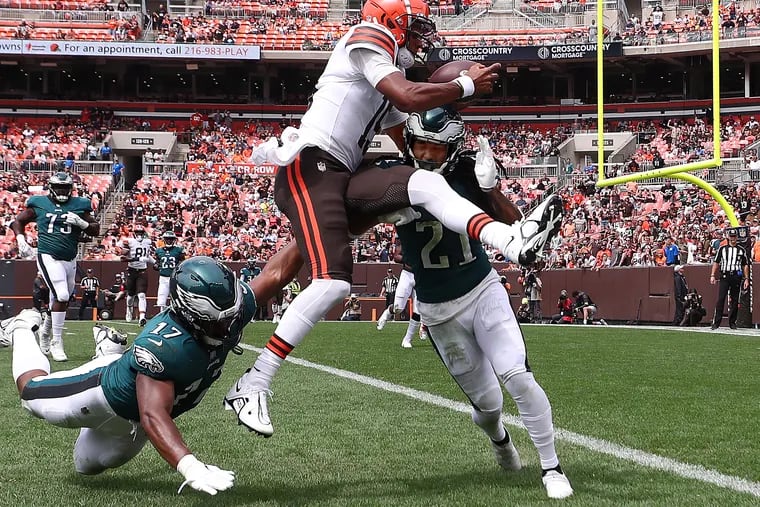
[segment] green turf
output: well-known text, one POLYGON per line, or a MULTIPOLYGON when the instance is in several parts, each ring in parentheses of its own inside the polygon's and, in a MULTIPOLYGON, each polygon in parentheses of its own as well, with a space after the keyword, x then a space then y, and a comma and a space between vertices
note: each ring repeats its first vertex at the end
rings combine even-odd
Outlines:
MULTIPOLYGON (((188 444, 200 459, 238 472, 236 487, 213 498, 188 489, 176 495, 181 478, 149 447, 128 465, 97 477, 80 477, 73 471, 71 453, 76 431, 55 428, 29 416, 20 408, 10 374, 10 350, 0 350, 0 506, 90 505, 94 506, 235 505, 452 505, 550 505, 540 484, 538 458, 524 431, 512 430, 525 465, 521 473, 505 474, 494 463, 487 440, 466 415, 295 364, 287 364, 276 378, 271 409, 276 435, 264 440, 237 426, 233 415, 220 409, 225 391, 256 358, 253 352, 231 358, 220 381, 211 390, 200 407, 177 420, 188 444)), ((754 481, 760 480, 760 413, 757 369, 760 340, 719 334, 547 326, 524 328, 532 367, 551 399, 557 427, 754 481)), ((369 323, 322 323, 292 355, 459 401, 466 401, 427 342, 415 341, 411 351, 399 348, 405 326, 391 323, 380 333, 369 323)), ((759 505, 760 499, 559 442, 557 451, 577 493, 567 505, 686 505, 690 506, 759 505)), ((67 336, 68 368, 84 362, 92 355, 92 333, 78 323, 66 323, 69 331, 79 331, 82 337, 67 336)), ((245 342, 261 347, 273 328, 259 323, 249 326, 245 342)), ((506 409, 514 414, 514 406, 508 399, 506 409)))

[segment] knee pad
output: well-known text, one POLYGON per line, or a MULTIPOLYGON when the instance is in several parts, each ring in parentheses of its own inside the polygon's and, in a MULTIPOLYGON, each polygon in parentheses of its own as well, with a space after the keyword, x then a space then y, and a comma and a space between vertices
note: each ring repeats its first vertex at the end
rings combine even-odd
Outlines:
POLYGON ((60 291, 56 291, 55 300, 56 301, 60 303, 67 303, 71 300, 71 295, 68 290, 58 290, 60 291))
POLYGON ((496 418, 500 417, 503 407, 503 393, 500 385, 496 384, 487 386, 482 391, 469 393, 470 399, 474 407, 481 415, 487 417, 491 415, 496 418))
POLYGON ((346 281, 334 279, 319 279, 313 280, 310 285, 299 294, 289 306, 289 308, 293 308, 293 313, 298 314, 312 324, 318 322, 330 308, 340 303, 350 294, 351 284, 346 281))
POLYGON ((126 303, 127 307, 132 307, 134 304, 134 296, 128 295, 126 297, 126 303))
POLYGON ((510 370, 500 376, 500 377, 505 387, 513 399, 522 396, 532 388, 536 383, 534 376, 524 368, 510 370))

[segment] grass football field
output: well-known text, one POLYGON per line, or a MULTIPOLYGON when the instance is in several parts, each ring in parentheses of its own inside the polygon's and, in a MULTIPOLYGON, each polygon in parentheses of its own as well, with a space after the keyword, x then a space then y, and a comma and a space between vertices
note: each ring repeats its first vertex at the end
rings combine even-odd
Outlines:
MULTIPOLYGON (((28 415, 21 408, 11 377, 11 350, 0 349, 0 506, 182 506, 315 505, 452 506, 551 505, 542 486, 537 455, 523 429, 509 426, 525 466, 519 473, 505 473, 495 463, 486 436, 471 422, 465 399, 427 342, 416 340, 411 351, 399 347, 406 324, 390 324, 380 333, 372 323, 322 323, 292 355, 296 360, 285 365, 276 378, 270 409, 275 427, 274 437, 265 440, 236 425, 234 414, 222 410, 221 401, 228 388, 257 357, 253 350, 229 358, 222 378, 213 386, 199 407, 177 420, 189 446, 201 461, 237 472, 235 488, 213 497, 186 488, 179 497, 176 492, 182 480, 150 446, 124 467, 93 478, 74 473, 71 454, 77 430, 58 429, 28 415)), ((559 457, 576 493, 562 504, 582 506, 760 506, 760 336, 604 327, 525 326, 524 332, 532 368, 552 402, 559 457)), ((53 369, 69 368, 88 361, 94 349, 90 324, 67 322, 66 348, 70 361, 53 369)), ((247 328, 245 342, 250 348, 263 346, 274 326, 257 322, 247 328)), ((505 393, 507 414, 516 414, 512 400, 505 393)), ((128 332, 138 331, 134 325, 120 324, 128 332)))

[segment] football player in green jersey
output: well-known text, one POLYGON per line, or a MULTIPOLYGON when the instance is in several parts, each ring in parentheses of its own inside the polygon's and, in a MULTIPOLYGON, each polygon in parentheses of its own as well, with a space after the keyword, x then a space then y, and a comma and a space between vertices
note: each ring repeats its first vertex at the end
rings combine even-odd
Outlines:
MULTIPOLYGON (((155 252, 156 260, 153 264, 154 268, 159 271, 159 283, 157 295, 157 304, 162 311, 166 309, 169 293, 169 280, 172 273, 185 257, 184 249, 180 246, 176 245, 177 237, 173 231, 169 230, 161 235, 165 246, 158 248, 155 252)), ((241 281, 248 282, 248 280, 243 280, 241 276, 241 281)))
POLYGON ((92 204, 89 198, 72 196, 74 185, 73 179, 68 173, 59 172, 51 176, 48 182, 49 194, 29 197, 25 208, 10 226, 15 235, 21 257, 30 257, 33 252, 26 241, 25 228, 30 223, 36 221, 38 232, 37 265, 40 272, 50 290, 50 319, 46 319, 40 338, 42 351, 49 352, 55 361, 66 361, 67 357, 64 350, 62 334, 69 301, 75 287, 76 259, 79 238, 82 233, 92 236, 99 235, 99 225, 92 216, 92 204))
MULTIPOLYGON (((213 382, 218 379, 228 354, 234 352, 242 337, 243 329, 255 312, 257 299, 268 300, 296 274, 303 262, 294 242, 272 257, 261 274, 249 285, 238 280, 233 271, 210 257, 193 257, 181 263, 170 277, 171 304, 169 309, 150 320, 126 352, 112 355, 113 347, 107 342, 98 343, 98 357, 76 369, 50 374, 50 363, 36 344, 34 332, 40 324, 40 314, 35 310, 24 310, 17 316, 1 322, 2 337, 11 341, 13 349, 12 372, 24 409, 56 426, 81 429, 74 447, 74 467, 80 474, 92 475, 123 465, 139 453, 148 440, 161 456, 185 478, 180 490, 186 485, 212 495, 232 487, 236 474, 202 462, 191 453, 173 419, 198 405, 213 382)), ((120 337, 115 333, 109 338, 116 342, 120 337)))
MULTIPOLYGON (((433 344, 442 361, 472 404, 472 420, 487 434, 499 465, 508 470, 520 470, 520 457, 501 421, 503 401, 502 383, 514 400, 521 418, 539 454, 542 471, 542 481, 550 498, 562 498, 572 495, 573 490, 562 470, 555 450, 551 406, 545 393, 534 377, 528 364, 525 343, 508 297, 480 242, 449 230, 422 208, 415 208, 417 219, 396 228, 402 244, 404 261, 412 267, 420 314, 433 344)), ((491 215, 508 223, 519 220, 521 213, 497 188, 496 164, 487 139, 478 137, 479 151, 475 156, 462 152, 465 125, 458 113, 446 108, 438 108, 422 113, 412 113, 407 121, 406 138, 406 162, 418 167, 442 173, 453 189, 491 215)), ((561 199, 552 196, 538 206, 562 206, 561 199)))

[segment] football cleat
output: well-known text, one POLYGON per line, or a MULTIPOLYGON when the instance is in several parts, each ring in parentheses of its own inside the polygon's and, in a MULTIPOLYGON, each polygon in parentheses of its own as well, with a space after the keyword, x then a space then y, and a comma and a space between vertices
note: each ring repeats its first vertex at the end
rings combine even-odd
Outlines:
POLYGON ((387 308, 381 315, 377 322, 377 326, 376 326, 378 331, 382 331, 386 324, 390 316, 390 312, 387 308))
POLYGON ((50 353, 53 360, 59 362, 64 362, 68 360, 68 358, 64 350, 63 343, 63 339, 52 339, 50 346, 50 353))
POLYGON ((101 324, 93 325, 93 334, 96 345, 94 358, 106 355, 121 354, 126 350, 127 338, 126 333, 101 324))
POLYGON ((515 230, 515 236, 503 252, 508 257, 512 260, 516 260, 523 265, 530 265, 540 258, 546 245, 559 231, 563 214, 563 201, 559 196, 551 195, 540 204, 526 217, 520 222, 512 226, 515 230))
POLYGON ((522 466, 519 454, 511 439, 507 443, 500 445, 491 440, 491 445, 497 464, 506 471, 519 471, 522 467, 522 466))
POLYGON ((429 336, 428 330, 426 325, 422 324, 419 331, 419 336, 420 340, 426 340, 430 337, 429 336))
POLYGON ((24 309, 16 316, 0 321, 0 346, 7 347, 12 345, 13 333, 16 329, 28 329, 36 333, 42 323, 42 316, 36 309, 24 309))
POLYGON ((138 323, 139 327, 143 327, 146 325, 147 321, 148 320, 144 317, 142 318, 140 318, 138 323))
POLYGON ((401 347, 404 348, 408 349, 413 348, 413 347, 410 341, 403 340, 405 341, 402 341, 401 347))
POLYGON ((128 306, 126 310, 125 318, 126 322, 131 322, 132 320, 133 315, 132 314, 132 309, 128 306))
POLYGON ((562 473, 556 470, 549 470, 543 475, 542 480, 549 498, 556 499, 561 499, 569 497, 573 494, 573 490, 566 476, 562 473))
POLYGON ((268 402, 267 398, 272 396, 271 390, 255 390, 251 387, 241 386, 241 381, 239 380, 232 387, 224 398, 224 405, 226 410, 231 410, 235 412, 237 416, 239 424, 245 426, 250 430, 266 438, 271 437, 273 433, 273 426, 270 419, 268 411, 268 402))

